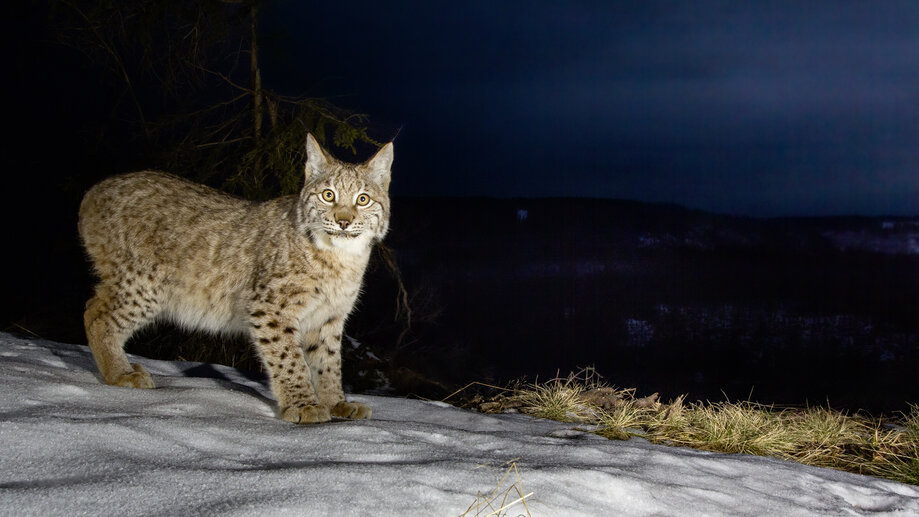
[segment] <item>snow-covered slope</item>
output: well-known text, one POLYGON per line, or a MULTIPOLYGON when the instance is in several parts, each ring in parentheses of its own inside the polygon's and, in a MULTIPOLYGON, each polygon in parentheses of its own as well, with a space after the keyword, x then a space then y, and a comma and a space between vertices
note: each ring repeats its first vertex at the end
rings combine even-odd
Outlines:
MULTIPOLYGON (((619 443, 568 429, 570 425, 513 415, 481 415, 437 403, 393 398, 354 396, 374 407, 373 420, 298 427, 276 419, 271 398, 265 386, 235 370, 219 366, 139 359, 154 376, 158 390, 135 390, 101 385, 87 347, 0 335, 0 515, 461 515, 480 493, 491 493, 506 470, 505 462, 516 460, 531 515, 904 515, 919 515, 919 487, 760 457, 718 454, 653 445, 638 439, 619 443)), ((523 505, 511 507, 510 515, 525 514, 523 505)), ((506 491, 517 479, 513 475, 502 487, 506 491)))

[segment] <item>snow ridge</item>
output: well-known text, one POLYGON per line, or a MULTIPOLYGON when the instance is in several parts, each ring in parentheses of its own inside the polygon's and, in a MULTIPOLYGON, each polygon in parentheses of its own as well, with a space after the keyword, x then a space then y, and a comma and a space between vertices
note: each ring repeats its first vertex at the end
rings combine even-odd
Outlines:
MULTIPOLYGON (((372 396, 353 397, 374 407, 374 419, 298 427, 276 419, 269 390, 259 380, 227 367, 134 358, 148 368, 160 388, 150 391, 101 385, 87 347, 0 334, 0 502, 0 515, 378 515, 460 515, 478 496, 494 489, 507 461, 516 460, 532 515, 592 516, 597 515, 919 515, 919 487, 773 459, 657 446, 638 439, 618 443, 580 432, 558 432, 571 426, 517 415, 483 415, 432 402, 372 396)), ((520 505, 509 514, 523 514, 520 505)))

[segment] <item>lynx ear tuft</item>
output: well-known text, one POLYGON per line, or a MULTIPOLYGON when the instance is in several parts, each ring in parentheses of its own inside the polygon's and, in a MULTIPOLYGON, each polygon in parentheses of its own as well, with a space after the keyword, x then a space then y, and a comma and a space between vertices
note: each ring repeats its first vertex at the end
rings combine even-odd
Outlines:
POLYGON ((305 172, 307 179, 317 176, 327 167, 329 160, 328 156, 310 132, 306 139, 306 152, 307 160, 305 164, 305 172))
POLYGON ((383 188, 384 190, 388 190, 391 178, 391 167, 393 160, 393 145, 391 142, 386 144, 368 161, 366 165, 370 172, 369 173, 370 178, 383 188))

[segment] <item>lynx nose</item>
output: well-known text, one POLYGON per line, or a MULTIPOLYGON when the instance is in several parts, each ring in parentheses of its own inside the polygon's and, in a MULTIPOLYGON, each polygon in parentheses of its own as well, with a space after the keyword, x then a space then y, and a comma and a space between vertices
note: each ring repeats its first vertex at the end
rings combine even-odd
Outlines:
POLYGON ((356 215, 353 211, 343 207, 341 208, 337 208, 333 214, 334 220, 342 230, 344 230, 351 225, 356 215))

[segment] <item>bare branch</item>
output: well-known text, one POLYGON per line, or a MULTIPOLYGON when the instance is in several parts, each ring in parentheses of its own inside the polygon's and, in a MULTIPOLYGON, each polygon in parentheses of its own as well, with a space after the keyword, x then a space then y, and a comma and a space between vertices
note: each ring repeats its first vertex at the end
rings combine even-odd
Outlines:
POLYGON ((229 144, 249 140, 253 137, 249 136, 237 137, 239 138, 221 140, 221 141, 205 143, 196 145, 197 148, 203 148, 229 144))

